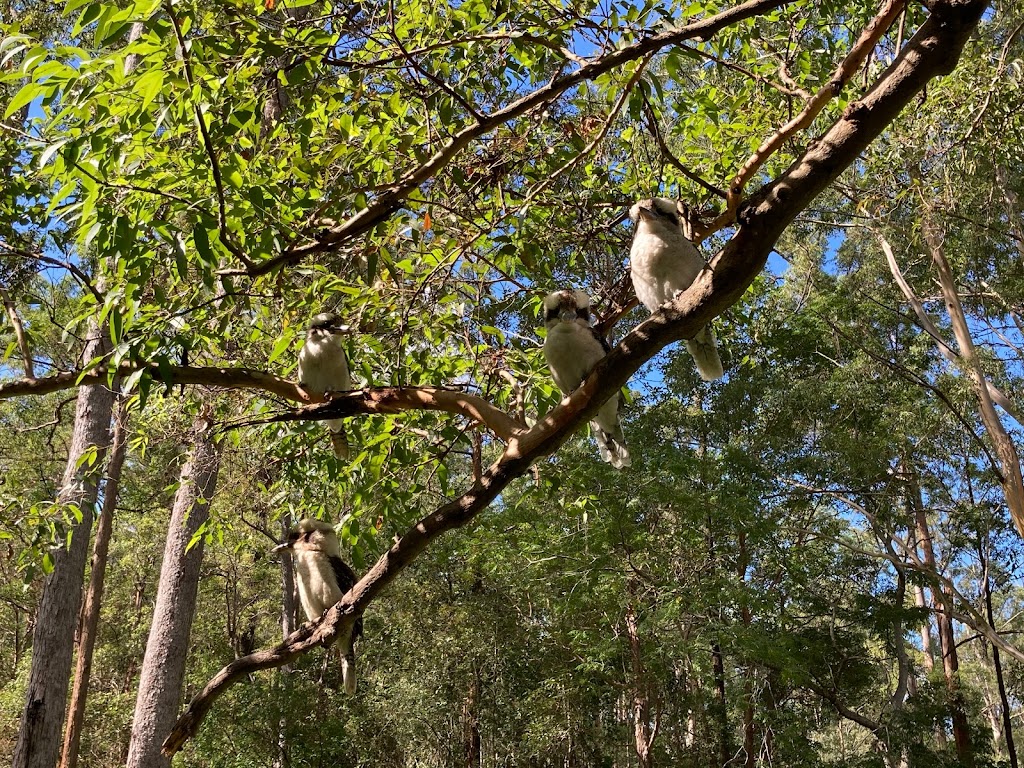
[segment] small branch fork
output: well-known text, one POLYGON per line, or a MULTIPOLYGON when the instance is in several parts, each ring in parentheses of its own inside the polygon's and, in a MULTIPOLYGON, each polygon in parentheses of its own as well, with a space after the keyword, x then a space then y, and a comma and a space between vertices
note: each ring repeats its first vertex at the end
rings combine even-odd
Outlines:
POLYGON ((887 0, 879 12, 864 29, 856 43, 825 85, 805 105, 803 110, 764 142, 758 148, 742 167, 729 185, 726 209, 706 228, 697 233, 698 239, 702 240, 733 222, 742 200, 745 186, 770 157, 778 151, 789 138, 809 126, 829 101, 838 96, 844 86, 856 73, 874 47, 905 7, 906 0, 887 0))
POLYGON ((733 237, 714 258, 709 266, 686 291, 658 309, 650 318, 632 330, 590 373, 578 389, 528 431, 514 434, 501 457, 486 469, 466 492, 439 507, 410 528, 335 606, 315 623, 305 625, 277 646, 236 660, 218 672, 188 706, 163 744, 164 755, 171 756, 196 732, 218 696, 251 672, 283 665, 316 646, 328 643, 348 629, 400 572, 438 537, 471 521, 512 482, 543 457, 555 451, 651 358, 668 344, 691 336, 739 298, 760 272, 779 236, 819 193, 824 190, 933 78, 952 70, 987 4, 985 0, 932 0, 931 14, 893 63, 858 103, 846 112, 777 179, 754 195, 733 237))

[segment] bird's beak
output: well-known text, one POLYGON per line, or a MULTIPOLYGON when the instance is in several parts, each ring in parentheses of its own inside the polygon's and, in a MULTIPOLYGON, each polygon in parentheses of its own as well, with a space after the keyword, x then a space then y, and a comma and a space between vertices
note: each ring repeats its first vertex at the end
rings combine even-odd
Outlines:
POLYGON ((340 334, 347 333, 351 330, 351 326, 347 325, 340 325, 336 326, 332 326, 330 330, 334 333, 338 333, 340 334))
POLYGON ((277 553, 283 550, 292 548, 292 544, 286 541, 279 544, 272 548, 271 553, 277 553))
POLYGON ((641 219, 652 219, 656 217, 655 212, 651 209, 647 207, 639 207, 638 212, 641 219))
POLYGON ((576 317, 575 311, 570 310, 566 310, 561 313, 560 317, 562 321, 567 322, 571 322, 575 321, 576 317))

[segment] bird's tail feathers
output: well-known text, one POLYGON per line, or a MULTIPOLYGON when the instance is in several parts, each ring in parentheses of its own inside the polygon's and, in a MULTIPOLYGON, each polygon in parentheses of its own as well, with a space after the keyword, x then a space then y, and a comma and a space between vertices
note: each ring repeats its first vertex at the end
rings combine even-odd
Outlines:
POLYGON ((342 681, 345 692, 349 695, 354 695, 357 689, 356 672, 356 663, 353 649, 349 648, 349 650, 342 656, 341 663, 342 681))
POLYGON ((724 374, 724 368, 717 349, 716 339, 710 327, 706 326, 691 339, 686 342, 687 349, 694 360, 699 374, 704 381, 713 381, 721 378, 724 374))
POLYGON ((616 424, 616 429, 612 432, 605 431, 597 422, 592 422, 591 426, 597 441, 601 458, 615 468, 620 469, 630 465, 630 457, 620 425, 616 424))
POLYGON ((330 437, 334 454, 340 461, 347 461, 350 457, 350 446, 343 426, 340 420, 331 420, 328 424, 330 431, 330 437))

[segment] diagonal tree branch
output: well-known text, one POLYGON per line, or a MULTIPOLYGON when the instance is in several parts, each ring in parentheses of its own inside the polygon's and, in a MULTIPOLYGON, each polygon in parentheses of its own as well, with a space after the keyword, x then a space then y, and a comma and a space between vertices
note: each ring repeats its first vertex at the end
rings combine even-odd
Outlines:
MULTIPOLYGON (((922 329, 933 338, 941 355, 949 362, 959 366, 965 365, 962 357, 944 339, 918 296, 903 275, 891 245, 881 232, 873 231, 885 255, 892 276, 913 309, 922 329)), ((1007 396, 986 377, 983 377, 983 383, 992 401, 998 405, 1017 422, 1023 424, 1014 404, 1007 396)))
POLYGON ((164 743, 164 755, 174 754, 196 731, 216 699, 234 683, 252 671, 278 666, 319 644, 328 643, 350 625, 411 561, 438 537, 471 521, 532 464, 556 450, 632 377, 641 365, 670 343, 692 336, 716 315, 735 302, 759 274, 780 234, 819 192, 832 182, 921 90, 930 79, 952 70, 987 4, 982 0, 933 0, 932 13, 905 48, 859 103, 855 104, 777 180, 761 191, 743 213, 735 235, 690 288, 631 331, 591 372, 580 387, 526 433, 511 438, 502 456, 463 494, 445 504, 410 528, 317 624, 305 626, 276 647, 237 660, 217 673, 191 702, 164 743))

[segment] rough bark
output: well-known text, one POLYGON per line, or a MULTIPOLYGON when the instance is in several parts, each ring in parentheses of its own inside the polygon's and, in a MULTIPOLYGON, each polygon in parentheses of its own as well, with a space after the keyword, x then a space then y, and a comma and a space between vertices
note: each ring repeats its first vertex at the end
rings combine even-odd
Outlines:
POLYGON ((1001 473, 1000 482, 1011 517, 1020 535, 1024 538, 1024 479, 1016 446, 1004 426, 994 406, 982 365, 976 350, 967 320, 960 301, 955 279, 946 257, 943 244, 944 234, 934 222, 932 211, 927 211, 922 222, 922 232, 938 274, 939 282, 963 363, 962 368, 970 381, 979 405, 979 414, 999 460, 1001 473))
POLYGON ((79 623, 75 675, 67 725, 61 759, 61 768, 77 768, 82 725, 84 718, 93 654, 97 633, 114 512, 117 503, 121 473, 126 451, 126 412, 124 399, 119 402, 114 419, 114 431, 104 487, 103 501, 97 525, 90 571, 90 580, 79 623))
POLYGON ((180 702, 191 626, 195 610, 203 551, 202 537, 189 549, 193 536, 208 519, 220 465, 220 445, 214 442, 207 423, 201 419, 196 424, 194 441, 190 456, 183 469, 170 520, 155 608, 142 668, 126 768, 167 768, 171 761, 160 753, 161 742, 173 723, 180 702))
MULTIPOLYGON (((13 757, 13 768, 53 768, 58 761, 72 659, 75 630, 81 606, 83 582, 99 476, 109 438, 109 428, 114 397, 113 393, 104 383, 79 389, 71 445, 58 503, 64 509, 80 509, 82 520, 71 528, 70 542, 54 551, 52 572, 45 579, 34 630, 32 660, 25 705, 13 757), (95 461, 82 460, 91 450, 96 452, 95 461)), ((107 352, 106 329, 92 326, 82 359, 87 361, 107 352)))
POLYGON ((480 768, 482 756, 482 747, 480 727, 480 712, 481 682, 479 670, 474 666, 471 675, 469 689, 463 703, 462 713, 463 731, 463 761, 466 768, 480 768))
MULTIPOLYGON (((670 343, 690 337, 737 300, 759 274, 779 236, 808 204, 847 168, 933 77, 951 72, 987 4, 981 0, 937 0, 931 4, 931 15, 867 93, 847 108, 846 112, 783 173, 741 207, 737 232, 688 289, 627 334, 593 370, 577 390, 527 432, 512 436, 502 456, 467 490, 418 522, 376 562, 349 593, 316 623, 303 625, 283 643, 230 663, 211 679, 175 724, 163 747, 167 754, 174 754, 197 731, 216 699, 239 679, 257 670, 280 666, 345 632, 387 586, 435 539, 474 520, 512 481, 525 473, 534 462, 558 449, 581 426, 650 358, 670 343)), ((382 195, 372 208, 359 212, 329 235, 336 242, 348 237, 395 200, 395 196, 382 195)), ((280 268, 285 262, 270 259, 259 267, 280 268)), ((460 135, 452 139, 459 147, 466 138, 460 135)), ((431 161, 423 166, 428 172, 438 164, 431 161)), ((288 256, 303 258, 298 249, 288 256)), ((666 44, 658 39, 652 50, 666 44)))
POLYGON ((632 598, 626 605, 625 626, 629 644, 632 684, 632 694, 631 711, 634 734, 634 744, 638 768, 650 768, 653 764, 651 751, 656 732, 651 723, 651 712, 650 691, 644 666, 637 619, 632 598))

